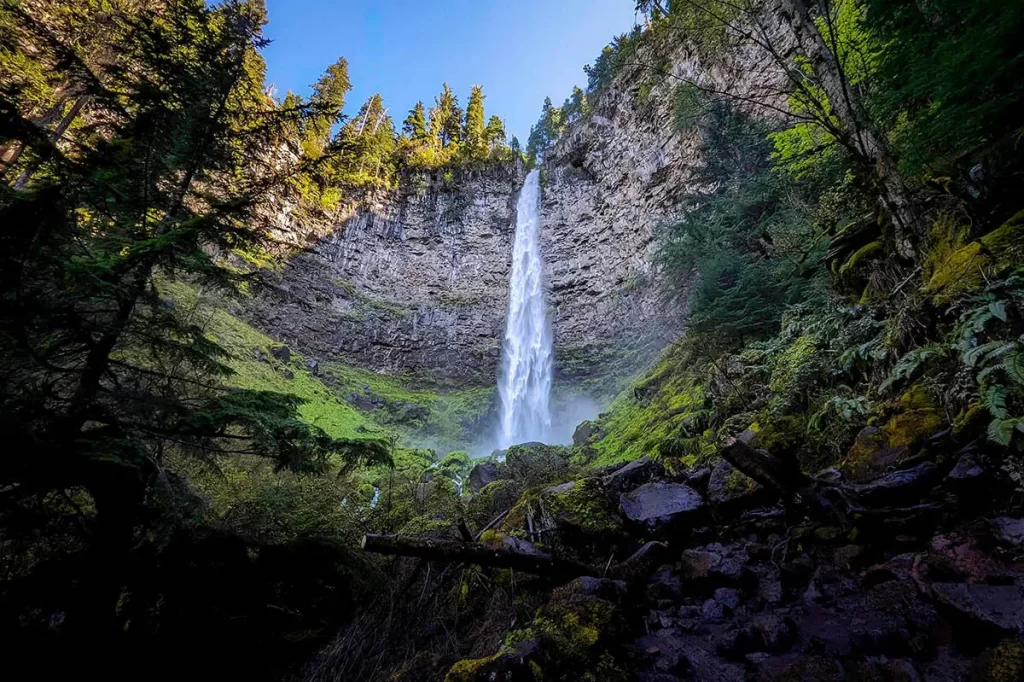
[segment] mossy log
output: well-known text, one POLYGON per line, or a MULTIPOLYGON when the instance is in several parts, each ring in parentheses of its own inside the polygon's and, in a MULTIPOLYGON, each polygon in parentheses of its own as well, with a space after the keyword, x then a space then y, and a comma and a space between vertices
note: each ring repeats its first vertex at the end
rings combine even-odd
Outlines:
POLYGON ((510 569, 534 575, 562 579, 569 579, 585 575, 600 575, 600 569, 557 557, 524 543, 520 546, 487 544, 446 539, 416 538, 394 535, 367 534, 362 538, 361 546, 365 551, 396 556, 411 556, 433 561, 468 563, 495 568, 510 569))

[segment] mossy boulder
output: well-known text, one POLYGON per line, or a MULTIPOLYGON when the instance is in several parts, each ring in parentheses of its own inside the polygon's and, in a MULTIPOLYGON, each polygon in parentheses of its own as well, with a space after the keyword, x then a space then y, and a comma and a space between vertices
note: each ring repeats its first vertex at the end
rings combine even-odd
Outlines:
POLYGON ((971 682, 1018 682, 1024 679, 1024 640, 1016 639, 1008 639, 989 650, 976 662, 970 677, 971 682))
POLYGON ((569 450, 561 446, 552 446, 540 443, 527 443, 513 446, 505 450, 504 477, 514 480, 527 487, 564 480, 569 468, 569 450))
POLYGON ((729 462, 722 460, 713 468, 708 482, 707 495, 709 501, 719 513, 731 513, 772 501, 773 495, 769 491, 752 479, 733 467, 729 462))
POLYGON ((540 497, 541 504, 547 517, 551 519, 556 527, 564 530, 569 529, 588 535, 601 535, 618 533, 622 526, 622 520, 616 513, 615 507, 606 493, 601 481, 596 478, 587 478, 547 489, 540 497))
POLYGON ((465 659, 455 663, 444 678, 445 682, 491 682, 498 680, 505 682, 538 682, 541 678, 535 674, 535 666, 531 666, 524 656, 515 651, 506 649, 487 657, 476 659, 465 659))
POLYGON ((859 433, 840 468, 846 477, 855 481, 864 481, 879 476, 914 455, 923 443, 942 428, 944 420, 933 399, 920 384, 913 386, 897 400, 893 408, 895 412, 881 427, 867 426, 859 433))
POLYGON ((1024 257, 1024 211, 1020 211, 1005 223, 979 239, 941 253, 930 261, 930 273, 925 290, 937 305, 947 304, 964 295, 980 289, 984 284, 987 277, 1007 267, 1020 263, 1024 257))
POLYGON ((507 644, 522 646, 530 642, 536 642, 534 672, 543 671, 543 679, 589 682, 612 682, 629 678, 624 669, 609 652, 620 643, 625 635, 625 619, 613 602, 570 586, 554 590, 550 601, 539 609, 533 621, 526 628, 510 633, 507 644))
POLYGON ((521 492, 521 488, 516 482, 509 480, 498 480, 483 486, 470 500, 467 506, 470 519, 479 527, 486 524, 503 511, 512 507, 517 501, 521 492))

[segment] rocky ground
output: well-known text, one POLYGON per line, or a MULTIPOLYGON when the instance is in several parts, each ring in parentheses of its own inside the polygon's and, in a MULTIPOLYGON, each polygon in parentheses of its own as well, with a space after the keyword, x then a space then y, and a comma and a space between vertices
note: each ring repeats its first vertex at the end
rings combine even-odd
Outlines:
MULTIPOLYGON (((840 493, 846 505, 815 505, 799 493, 783 495, 735 470, 729 463, 672 476, 648 457, 564 484, 530 489, 480 541, 496 549, 572 558, 586 575, 560 581, 531 623, 506 633, 505 646, 489 657, 459 661, 446 673, 448 682, 476 680, 641 680, 645 682, 773 680, 887 680, 891 681, 1024 680, 1024 524, 1011 492, 996 487, 986 454, 969 448, 925 459, 912 458, 872 479, 848 483, 836 469, 820 473, 810 483, 840 493)), ((481 494, 510 477, 523 478, 523 455, 504 465, 480 465, 470 483, 481 494)))

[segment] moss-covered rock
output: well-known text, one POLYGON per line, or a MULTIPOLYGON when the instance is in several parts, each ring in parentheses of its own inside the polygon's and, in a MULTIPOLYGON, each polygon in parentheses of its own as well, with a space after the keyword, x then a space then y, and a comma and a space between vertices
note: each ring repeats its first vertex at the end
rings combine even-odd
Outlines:
POLYGON ((615 507, 607 496, 600 480, 595 478, 577 480, 571 485, 555 487, 541 495, 541 502, 548 514, 560 528, 570 527, 590 535, 598 535, 618 532, 621 528, 622 521, 615 512, 615 507))
POLYGON ((1007 267, 1018 264, 1024 260, 1024 211, 1020 211, 1005 223, 978 239, 929 259, 930 273, 925 290, 933 299, 936 304, 947 304, 961 296, 980 289, 986 281, 986 277, 1007 267))
POLYGON ((942 415, 931 396, 920 384, 913 386, 897 400, 893 408, 895 412, 881 427, 869 426, 860 431, 840 468, 850 480, 863 481, 878 476, 912 456, 928 437, 940 430, 944 422, 942 415))
POLYGON ((467 506, 467 513, 470 519, 478 526, 483 526, 503 511, 512 507, 518 499, 522 489, 514 480, 498 480, 484 486, 472 497, 467 506))
POLYGON ((445 682, 491 682, 498 680, 505 682, 539 682, 540 678, 534 675, 535 667, 530 665, 520 654, 511 650, 503 650, 491 656, 477 659, 465 659, 455 663, 444 678, 445 682))
POLYGON ((528 443, 510 447, 505 452, 505 476, 527 487, 564 480, 569 468, 569 450, 561 446, 553 446, 540 443, 528 443))
POLYGON ((1004 224, 982 237, 980 241, 986 251, 993 259, 997 269, 1019 264, 1024 261, 1024 209, 1016 214, 1004 224))
POLYGON ((971 673, 970 682, 1018 682, 1024 679, 1024 641, 1011 639, 1006 640, 986 652, 976 663, 971 673))

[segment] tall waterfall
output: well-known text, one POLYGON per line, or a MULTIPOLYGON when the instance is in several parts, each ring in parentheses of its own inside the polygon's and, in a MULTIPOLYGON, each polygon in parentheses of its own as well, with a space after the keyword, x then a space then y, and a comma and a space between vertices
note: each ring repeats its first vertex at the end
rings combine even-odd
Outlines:
POLYGON ((519 443, 546 440, 551 429, 550 400, 553 360, 551 327, 547 314, 542 280, 543 264, 539 242, 539 172, 535 169, 528 174, 518 200, 516 233, 514 243, 508 314, 504 343, 504 356, 499 388, 502 405, 499 445, 503 448, 519 443))

